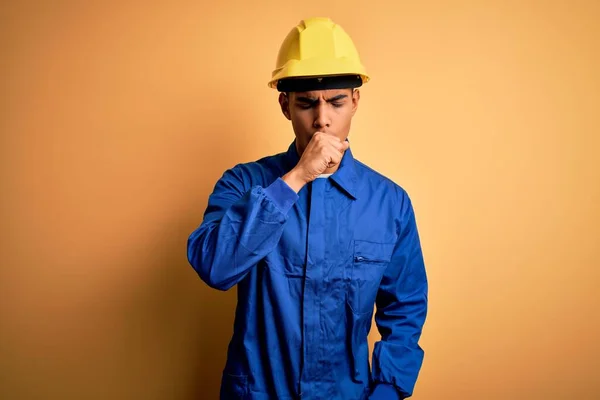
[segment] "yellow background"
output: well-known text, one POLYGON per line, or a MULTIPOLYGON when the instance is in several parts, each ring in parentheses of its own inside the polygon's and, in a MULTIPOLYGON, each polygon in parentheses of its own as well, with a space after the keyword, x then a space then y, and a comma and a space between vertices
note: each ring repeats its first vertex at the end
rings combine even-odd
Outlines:
POLYGON ((327 1, 308 0, 300 2, 234 1, 142 2, 11 2, 0 7, 0 182, 1 186, 0 311, 0 399, 215 399, 233 318, 235 291, 217 292, 204 285, 186 262, 186 237, 198 225, 215 181, 227 167, 287 149, 293 137, 291 126, 278 110, 276 92, 266 87, 282 39, 302 17, 330 16, 351 34, 373 79, 364 89, 350 138, 355 156, 402 185, 414 200, 430 281, 430 311, 421 343, 427 353, 413 399, 597 399, 600 392, 599 296, 600 266, 600 123, 600 1, 327 1))

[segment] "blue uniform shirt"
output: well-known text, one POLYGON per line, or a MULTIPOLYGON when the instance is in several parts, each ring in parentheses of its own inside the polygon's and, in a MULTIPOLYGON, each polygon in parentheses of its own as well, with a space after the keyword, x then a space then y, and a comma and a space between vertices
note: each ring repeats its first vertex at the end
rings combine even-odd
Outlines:
POLYGON ((350 149, 345 152, 338 170, 331 177, 318 179, 308 184, 297 194, 280 178, 297 164, 299 155, 293 142, 287 152, 266 157, 254 162, 239 164, 225 172, 210 195, 203 222, 190 236, 188 242, 188 260, 204 282, 216 289, 227 290, 237 284, 237 304, 233 335, 230 342, 221 385, 221 400, 246 399, 398 399, 411 396, 425 354, 418 343, 426 317, 428 288, 424 263, 413 209, 408 195, 402 188, 354 158, 350 149), (375 321, 382 338, 375 345, 370 369, 367 336, 371 326, 374 303, 378 306, 375 321))

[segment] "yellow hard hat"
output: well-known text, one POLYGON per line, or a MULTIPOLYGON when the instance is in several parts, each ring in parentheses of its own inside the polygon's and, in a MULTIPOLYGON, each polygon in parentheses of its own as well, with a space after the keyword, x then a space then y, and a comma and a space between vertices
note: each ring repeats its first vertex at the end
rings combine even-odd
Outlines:
POLYGON ((367 82, 370 78, 360 60, 358 52, 351 38, 340 25, 334 23, 330 18, 320 17, 316 17, 303 20, 288 33, 281 46, 278 55, 275 69, 267 86, 284 91, 291 91, 305 86, 297 86, 298 78, 314 78, 310 80, 302 79, 301 82, 315 82, 310 87, 319 88, 357 87, 367 82))

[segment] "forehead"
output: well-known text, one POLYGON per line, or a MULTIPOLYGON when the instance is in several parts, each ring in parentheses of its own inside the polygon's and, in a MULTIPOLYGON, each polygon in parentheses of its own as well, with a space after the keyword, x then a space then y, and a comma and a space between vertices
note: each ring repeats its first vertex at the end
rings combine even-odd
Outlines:
POLYGON ((325 100, 341 95, 348 95, 352 93, 352 89, 327 89, 325 90, 320 90, 300 92, 292 92, 297 97, 302 97, 314 99, 321 99, 325 100))

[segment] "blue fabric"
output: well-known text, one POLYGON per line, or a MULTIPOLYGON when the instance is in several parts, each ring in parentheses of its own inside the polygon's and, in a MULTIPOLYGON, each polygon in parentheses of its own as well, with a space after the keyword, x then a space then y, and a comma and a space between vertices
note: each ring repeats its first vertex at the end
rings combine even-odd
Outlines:
POLYGON ((398 392, 394 386, 387 384, 377 384, 373 392, 369 397, 369 400, 402 400, 398 392))
POLYGON ((221 386, 221 399, 366 399, 383 391, 382 396, 389 395, 389 386, 404 398, 412 394, 424 355, 418 343, 427 312, 428 285, 415 217, 410 198, 400 186, 354 159, 350 149, 345 152, 339 169, 331 177, 318 179, 308 184, 297 194, 280 178, 297 164, 299 157, 293 142, 287 152, 238 165, 226 171, 216 184, 209 199, 202 224, 188 238, 188 260, 204 282, 215 289, 227 290, 237 285, 238 305, 221 386), (367 336, 371 326, 374 303, 378 306, 375 321, 383 339, 375 344, 370 368, 367 336))

